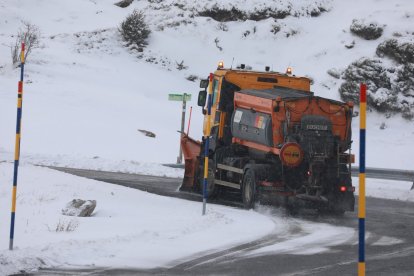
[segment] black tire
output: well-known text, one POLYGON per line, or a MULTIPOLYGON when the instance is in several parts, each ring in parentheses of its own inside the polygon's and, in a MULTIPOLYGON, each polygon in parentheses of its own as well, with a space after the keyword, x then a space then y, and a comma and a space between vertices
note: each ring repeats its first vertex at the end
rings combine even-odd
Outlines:
MULTIPOLYGON (((206 188, 206 192, 207 192, 206 196, 208 199, 216 197, 218 194, 218 187, 214 182, 216 169, 212 160, 209 160, 208 167, 207 190, 206 188)), ((200 192, 203 196, 204 170, 204 161, 200 166, 199 189, 200 192)))
POLYGON ((242 194, 243 204, 245 209, 249 209, 253 208, 256 201, 257 196, 256 185, 256 179, 255 174, 253 169, 249 169, 247 170, 246 170, 243 177, 242 190, 242 194))

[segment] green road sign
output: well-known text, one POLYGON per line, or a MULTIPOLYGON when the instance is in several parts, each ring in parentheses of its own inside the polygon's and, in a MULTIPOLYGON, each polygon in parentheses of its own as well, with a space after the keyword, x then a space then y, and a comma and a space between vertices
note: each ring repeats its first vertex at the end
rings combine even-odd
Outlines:
POLYGON ((168 96, 168 100, 173 101, 190 101, 191 99, 191 94, 187 94, 185 93, 183 94, 169 94, 168 96))

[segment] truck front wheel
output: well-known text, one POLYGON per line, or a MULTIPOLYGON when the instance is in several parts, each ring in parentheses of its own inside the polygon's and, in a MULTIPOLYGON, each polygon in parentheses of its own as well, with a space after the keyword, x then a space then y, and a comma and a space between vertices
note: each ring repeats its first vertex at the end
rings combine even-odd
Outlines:
MULTIPOLYGON (((217 184, 216 186, 214 182, 215 178, 215 173, 216 169, 215 168, 213 160, 209 160, 208 165, 208 174, 207 181, 206 194, 206 198, 210 199, 216 197, 218 194, 218 189, 217 184)), ((204 164, 200 164, 199 190, 200 192, 203 196, 204 184, 204 164)))
POLYGON ((243 177, 242 190, 242 194, 243 204, 245 209, 249 209, 253 208, 255 203, 257 194, 256 193, 256 181, 255 174, 253 170, 254 169, 250 169, 246 170, 243 177))

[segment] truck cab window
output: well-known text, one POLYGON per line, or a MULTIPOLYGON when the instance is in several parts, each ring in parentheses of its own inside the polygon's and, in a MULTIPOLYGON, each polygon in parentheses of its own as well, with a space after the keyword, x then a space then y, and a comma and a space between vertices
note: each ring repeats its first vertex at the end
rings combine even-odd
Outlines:
POLYGON ((214 105, 216 103, 218 91, 219 85, 219 81, 218 79, 214 79, 213 82, 213 95, 212 104, 214 105))

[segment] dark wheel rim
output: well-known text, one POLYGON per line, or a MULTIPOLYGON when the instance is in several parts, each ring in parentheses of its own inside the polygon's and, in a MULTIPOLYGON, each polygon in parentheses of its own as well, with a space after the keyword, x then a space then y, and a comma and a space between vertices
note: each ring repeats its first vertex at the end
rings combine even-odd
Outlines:
POLYGON ((207 189, 208 193, 211 193, 213 191, 214 187, 214 178, 215 176, 214 169, 209 167, 208 170, 208 174, 207 189))
POLYGON ((245 201, 245 202, 247 205, 251 205, 253 200, 253 177, 252 177, 249 172, 246 176, 245 187, 244 195, 245 201))

